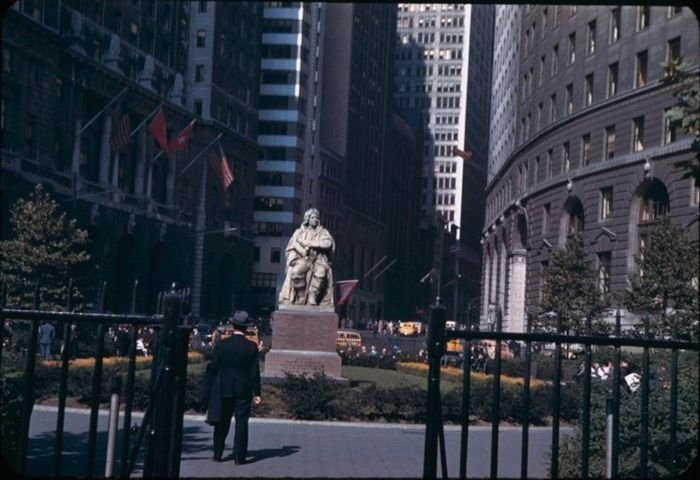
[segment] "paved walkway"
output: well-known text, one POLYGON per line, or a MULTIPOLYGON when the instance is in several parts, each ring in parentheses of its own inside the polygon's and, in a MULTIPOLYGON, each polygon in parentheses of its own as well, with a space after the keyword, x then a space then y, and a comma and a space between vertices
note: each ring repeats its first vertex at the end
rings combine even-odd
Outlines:
MULTIPOLYGON (((185 415, 181 470, 181 477, 290 478, 417 478, 422 477, 425 426, 421 425, 404 425, 369 423, 317 422, 252 418, 250 426, 249 455, 250 463, 236 467, 232 461, 218 463, 212 462, 211 437, 213 428, 205 424, 201 415, 185 415)), ((28 474, 44 477, 52 475, 52 467, 56 417, 56 407, 35 406, 30 431, 28 474)), ((66 409, 62 476, 85 476, 89 411, 80 409, 66 409)), ((470 427, 468 466, 468 477, 489 477, 491 427, 470 427)), ((499 477, 520 477, 520 428, 502 427, 499 434, 499 477)), ((545 477, 547 469, 546 455, 552 434, 549 428, 530 427, 529 475, 532 479, 545 477)), ((445 426, 449 476, 456 477, 459 472, 459 427, 445 426)), ((101 410, 98 423, 98 454, 95 473, 101 476, 104 472, 107 418, 107 412, 101 410)), ((227 441, 226 455, 231 451, 233 427, 227 441)), ((142 415, 134 414, 133 422, 139 424, 142 415)), ((571 429, 563 428, 562 436, 571 435, 571 429)), ((141 477, 140 462, 133 476, 141 477)))

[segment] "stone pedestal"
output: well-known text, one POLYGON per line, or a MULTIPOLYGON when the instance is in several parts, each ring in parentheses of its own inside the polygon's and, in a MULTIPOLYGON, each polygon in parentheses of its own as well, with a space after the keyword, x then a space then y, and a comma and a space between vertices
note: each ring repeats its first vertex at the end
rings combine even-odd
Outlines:
POLYGON ((308 308, 289 310, 277 310, 272 315, 272 326, 273 330, 271 350, 266 354, 264 370, 262 376, 267 378, 284 377, 286 371, 296 375, 305 374, 311 375, 322 371, 331 378, 341 379, 341 359, 336 350, 336 342, 338 318, 334 312, 324 311, 308 308))

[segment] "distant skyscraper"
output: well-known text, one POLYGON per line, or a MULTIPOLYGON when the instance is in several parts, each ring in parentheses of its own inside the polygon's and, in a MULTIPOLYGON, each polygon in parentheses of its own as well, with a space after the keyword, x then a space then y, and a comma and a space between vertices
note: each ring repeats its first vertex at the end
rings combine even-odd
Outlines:
MULTIPOLYGON (((454 147, 472 150, 472 161, 485 165, 485 158, 478 158, 479 142, 488 142, 487 137, 479 138, 471 132, 467 112, 479 102, 487 107, 490 99, 481 92, 480 98, 468 98, 469 81, 473 76, 471 69, 481 70, 483 77, 474 81, 490 81, 490 45, 493 33, 492 5, 483 7, 461 4, 399 4, 395 77, 395 97, 398 108, 422 109, 426 135, 423 148, 423 174, 422 213, 426 222, 434 224, 434 213, 442 215, 449 225, 463 226, 463 209, 473 207, 463 204, 465 173, 465 160, 454 154, 454 147), (481 15, 476 12, 480 9, 484 10, 481 15)), ((488 119, 488 107, 485 113, 484 121, 488 119)))
POLYGON ((395 55, 395 100, 398 108, 419 110, 424 125, 421 209, 423 226, 437 228, 442 225, 451 230, 457 226, 456 235, 462 247, 443 259, 441 241, 436 242, 434 266, 446 261, 451 265, 459 261, 459 290, 462 298, 455 302, 455 316, 463 315, 468 307, 468 302, 477 295, 480 266, 480 231, 483 224, 484 191, 488 153, 488 124, 490 112, 494 5, 438 4, 402 4, 398 8, 397 48, 395 55), (469 153, 468 159, 457 154, 455 148, 469 153), (443 221, 437 222, 435 215, 441 216, 443 221))
POLYGON ((317 120, 319 113, 319 71, 324 4, 299 2, 265 2, 262 47, 258 141, 261 151, 257 164, 257 177, 254 208, 255 258, 253 278, 253 301, 260 313, 267 313, 276 307, 275 290, 284 278, 285 250, 289 236, 298 226, 305 208, 314 203, 314 180, 318 175, 320 164, 317 160, 317 120))

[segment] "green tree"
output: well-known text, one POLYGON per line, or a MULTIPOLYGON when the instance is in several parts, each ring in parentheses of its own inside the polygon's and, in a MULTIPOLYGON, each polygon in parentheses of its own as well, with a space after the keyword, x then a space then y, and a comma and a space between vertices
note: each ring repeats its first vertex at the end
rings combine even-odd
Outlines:
POLYGON ((39 285, 40 309, 60 309, 65 307, 69 280, 73 277, 76 281, 73 293, 74 305, 79 308, 84 301, 85 294, 90 277, 90 256, 85 250, 88 241, 86 231, 76 228, 76 220, 67 220, 65 212, 60 212, 58 203, 38 184, 28 198, 19 200, 10 208, 10 221, 13 234, 12 238, 0 242, 0 267, 3 273, 3 280, 8 290, 8 304, 13 306, 32 307, 35 285, 39 285))
POLYGON ((629 310, 642 313, 649 313, 652 318, 652 328, 657 334, 667 335, 671 333, 672 323, 675 318, 679 332, 689 334, 696 341, 698 337, 698 319, 700 315, 698 303, 698 278, 700 278, 700 255, 696 246, 692 245, 680 227, 672 224, 669 218, 665 216, 651 235, 649 245, 635 260, 639 268, 639 272, 630 278, 630 288, 623 292, 623 302, 629 310))
POLYGON ((539 315, 534 329, 550 331, 556 329, 558 317, 561 321, 562 333, 584 333, 587 319, 590 315, 593 332, 606 332, 607 328, 602 316, 608 305, 610 299, 602 295, 596 284, 596 278, 590 262, 586 257, 583 247, 583 242, 580 236, 576 235, 570 239, 565 248, 555 250, 552 256, 550 264, 545 268, 544 275, 543 297, 539 306, 539 315))
POLYGON ((666 117, 671 121, 680 121, 681 130, 685 133, 696 136, 691 147, 695 153, 695 157, 689 160, 683 160, 675 165, 685 168, 687 172, 684 178, 691 176, 700 181, 700 127, 700 83, 696 74, 690 70, 691 64, 681 57, 663 64, 664 75, 662 81, 667 84, 676 84, 673 93, 677 100, 677 104, 666 112, 666 117))

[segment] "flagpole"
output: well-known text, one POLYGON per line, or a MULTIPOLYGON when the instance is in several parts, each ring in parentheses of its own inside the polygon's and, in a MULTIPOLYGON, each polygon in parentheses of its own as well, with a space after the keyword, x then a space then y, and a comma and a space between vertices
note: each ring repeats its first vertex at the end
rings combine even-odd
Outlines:
POLYGON ((176 179, 178 179, 208 150, 223 136, 223 132, 220 133, 205 147, 186 165, 178 175, 176 179))
POLYGON ((129 87, 128 86, 123 89, 111 100, 95 115, 82 127, 78 133, 79 136, 81 134, 93 123, 113 104, 117 101, 128 91, 129 87))
POLYGON ((132 136, 151 119, 155 114, 162 106, 162 104, 159 104, 155 109, 146 116, 142 122, 141 122, 131 131, 130 136, 132 136))
POLYGON ((387 259, 388 255, 386 255, 383 257, 363 275, 363 278, 365 278, 382 263, 387 259))
POLYGON ((376 275, 373 278, 373 280, 377 280, 378 276, 379 277, 389 269, 397 262, 397 258, 396 258, 393 260, 383 269, 376 275))

